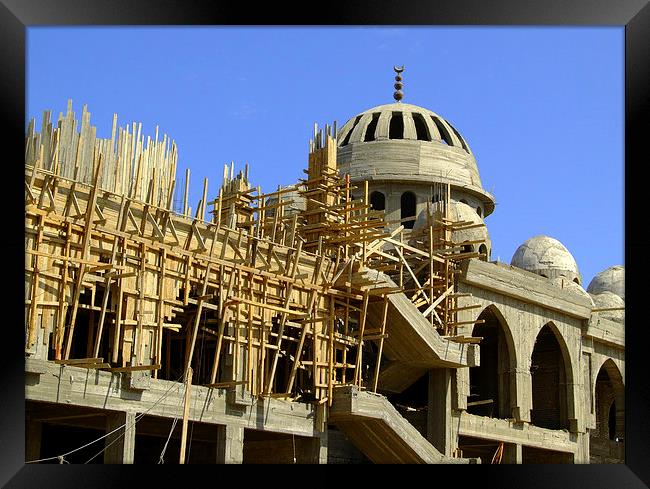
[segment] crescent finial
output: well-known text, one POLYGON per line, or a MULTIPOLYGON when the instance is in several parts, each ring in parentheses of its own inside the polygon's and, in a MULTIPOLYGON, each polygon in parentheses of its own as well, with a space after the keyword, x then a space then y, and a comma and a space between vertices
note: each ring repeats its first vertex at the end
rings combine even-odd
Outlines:
POLYGON ((396 73, 400 73, 404 71, 404 66, 403 64, 401 68, 399 68, 395 65, 394 64, 394 68, 393 68, 396 73))

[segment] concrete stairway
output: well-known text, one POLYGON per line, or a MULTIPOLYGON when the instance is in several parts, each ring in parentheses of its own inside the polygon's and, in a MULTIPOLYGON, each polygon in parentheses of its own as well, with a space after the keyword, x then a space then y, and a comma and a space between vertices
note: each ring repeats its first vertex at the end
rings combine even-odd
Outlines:
MULTIPOLYGON (((384 344, 384 356, 390 361, 384 363, 379 378, 378 391, 401 392, 432 368, 455 368, 476 366, 479 362, 479 345, 452 342, 442 337, 404 293, 394 293, 389 295, 389 305, 386 329, 387 337, 384 344)), ((398 287, 385 273, 367 269, 363 272, 353 274, 351 281, 366 285, 371 282, 370 288, 398 287)), ((383 302, 370 302, 368 308, 368 320, 370 327, 381 324, 383 309, 383 302)))
POLYGON ((400 414, 384 396, 360 390, 353 385, 334 388, 333 402, 329 414, 329 421, 336 425, 368 459, 375 463, 428 463, 432 464, 449 463, 476 463, 474 459, 461 459, 448 457, 442 454, 421 435, 419 431, 404 418, 400 414))

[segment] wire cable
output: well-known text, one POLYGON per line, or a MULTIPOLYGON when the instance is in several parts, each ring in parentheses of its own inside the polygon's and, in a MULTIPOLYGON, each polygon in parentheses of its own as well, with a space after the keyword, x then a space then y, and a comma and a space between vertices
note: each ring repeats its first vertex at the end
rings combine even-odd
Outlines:
MULTIPOLYGON (((98 438, 75 449, 60 455, 25 462, 26 464, 33 463, 37 463, 50 460, 58 459, 60 460, 67 456, 91 445, 101 440, 126 427, 127 423, 125 423, 106 434, 98 438)), ((173 383, 168 390, 151 406, 144 412, 137 416, 133 424, 134 427, 140 416, 140 418, 146 414, 165 398, 175 385, 173 383)), ((100 452, 89 460, 87 463, 101 453, 113 443, 121 438, 125 434, 123 433, 108 445, 100 452)), ((180 378, 176 381, 176 382, 180 381, 180 378)))

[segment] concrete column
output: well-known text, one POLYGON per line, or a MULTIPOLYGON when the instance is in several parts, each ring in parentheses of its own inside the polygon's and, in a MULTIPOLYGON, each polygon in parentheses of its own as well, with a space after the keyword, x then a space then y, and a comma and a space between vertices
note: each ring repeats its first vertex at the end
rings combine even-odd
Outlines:
POLYGON ((451 369, 441 368, 429 370, 428 406, 427 417, 427 439, 444 455, 451 456, 452 451, 451 420, 451 369))
POLYGON ((320 436, 314 438, 313 445, 314 449, 313 458, 313 463, 318 464, 328 464, 328 432, 326 406, 327 405, 323 404, 317 406, 316 411, 315 427, 317 432, 319 432, 320 436))
POLYGON ((244 428, 236 425, 219 425, 217 429, 217 458, 216 463, 221 464, 239 464, 243 463, 244 428))
POLYGON ((520 367, 515 373, 516 395, 515 405, 512 410, 512 416, 519 422, 530 422, 530 412, 532 408, 532 378, 529 370, 525 370, 520 367))
POLYGON ((311 439, 312 445, 312 452, 311 463, 316 464, 328 464, 328 435, 327 430, 325 432, 321 433, 319 437, 315 437, 311 439))
POLYGON ((586 433, 577 433, 577 449, 573 456, 573 464, 586 464, 590 463, 589 434, 588 432, 586 433))
POLYGON ((106 429, 107 433, 120 428, 105 439, 104 464, 134 464, 134 459, 135 435, 136 434, 135 423, 135 419, 136 413, 130 412, 118 412, 108 414, 106 429))
POLYGON ((42 422, 38 421, 29 420, 26 427, 25 450, 25 461, 39 460, 40 456, 42 433, 42 422))
POLYGON ((522 464, 522 444, 515 444, 505 443, 503 453, 502 460, 502 464, 522 464))

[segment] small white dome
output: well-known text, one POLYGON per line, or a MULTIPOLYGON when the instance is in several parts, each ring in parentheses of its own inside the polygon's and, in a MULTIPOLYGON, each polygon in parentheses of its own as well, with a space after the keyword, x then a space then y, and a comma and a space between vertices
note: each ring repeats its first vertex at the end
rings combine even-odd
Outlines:
MULTIPOLYGON (((284 207, 283 212, 284 216, 289 216, 300 213, 302 211, 306 210, 307 206, 306 200, 304 196, 300 194, 299 189, 304 190, 304 186, 299 186, 298 189, 294 189, 279 195, 282 202, 288 202, 284 207)), ((267 207, 278 203, 278 196, 276 195, 267 199, 266 203, 267 207)), ((266 213, 267 217, 274 217, 277 208, 267 209, 266 213)), ((284 186, 280 188, 281 191, 295 186, 291 185, 292 186, 284 186)))
POLYGON ((594 277, 588 286, 587 291, 592 294, 600 294, 603 292, 610 292, 625 300, 625 273, 624 266, 618 266, 610 267, 601 272, 594 277))
POLYGON ((542 235, 538 235, 527 240, 516 250, 511 261, 511 265, 520 268, 533 272, 551 279, 560 276, 581 282, 580 274, 574 258, 564 245, 559 241, 553 238, 542 235))
MULTIPOLYGON (((491 242, 486 225, 478 227, 474 227, 469 229, 460 229, 452 231, 452 239, 455 243, 462 244, 463 241, 472 241, 483 240, 487 249, 487 255, 486 260, 489 260, 491 249, 491 242)), ((449 218, 455 221, 476 224, 484 224, 482 217, 478 215, 475 209, 467 204, 458 201, 452 200, 449 207, 448 214, 449 218)), ((413 227, 414 232, 419 230, 427 226, 427 211, 425 208, 417 217, 413 227)), ((430 216, 432 220, 436 214, 440 215, 441 209, 441 203, 435 203, 430 206, 430 216)), ((474 251, 479 251, 480 243, 472 243, 471 245, 474 251)), ((425 236, 425 241, 428 241, 425 236)))
MULTIPOLYGON (((592 294, 593 301, 597 309, 604 309, 625 307, 625 303, 623 299, 614 293, 607 291, 597 294, 592 294)), ((625 310, 612 310, 610 311, 600 311, 599 314, 604 318, 619 322, 624 322, 625 316, 625 310)))

